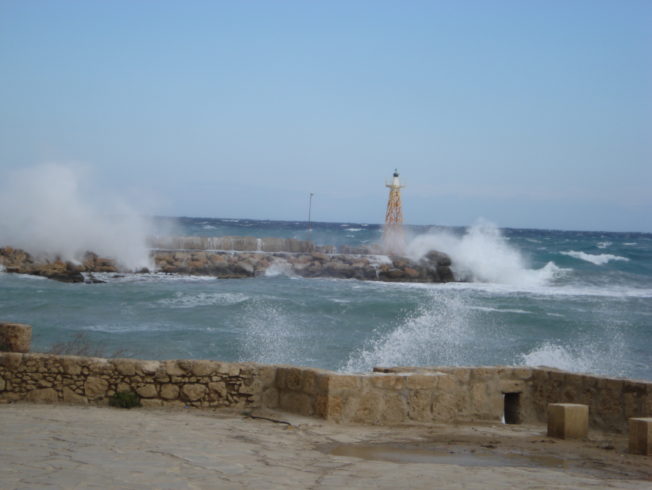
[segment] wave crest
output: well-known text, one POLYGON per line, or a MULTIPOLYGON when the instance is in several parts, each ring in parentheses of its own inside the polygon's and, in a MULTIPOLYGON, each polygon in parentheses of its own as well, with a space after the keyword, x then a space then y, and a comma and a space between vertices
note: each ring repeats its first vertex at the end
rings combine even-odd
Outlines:
POLYGON ((416 261, 433 249, 447 253, 452 259, 454 272, 458 278, 472 281, 514 285, 528 287, 545 285, 565 274, 565 270, 558 267, 552 261, 539 269, 531 269, 518 249, 511 246, 495 224, 483 220, 466 230, 465 234, 461 237, 446 231, 433 232, 413 238, 407 248, 407 255, 416 261))
POLYGON ((584 252, 571 250, 569 251, 565 251, 559 252, 563 255, 569 256, 577 259, 586 261, 594 264, 595 265, 604 265, 611 261, 622 261, 627 262, 631 259, 624 257, 611 254, 589 254, 584 252))

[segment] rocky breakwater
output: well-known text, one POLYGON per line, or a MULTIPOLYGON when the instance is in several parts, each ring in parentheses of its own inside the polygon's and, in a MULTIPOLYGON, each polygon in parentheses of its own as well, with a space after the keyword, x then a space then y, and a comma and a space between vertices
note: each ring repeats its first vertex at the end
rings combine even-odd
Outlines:
POLYGON ((84 277, 83 272, 118 272, 119 268, 114 260, 109 258, 102 258, 91 252, 86 253, 81 263, 73 263, 69 261, 65 261, 58 257, 51 258, 47 257, 35 257, 23 250, 10 247, 2 247, 0 251, 0 268, 6 272, 41 276, 63 282, 93 282, 92 276, 84 277))
MULTIPOLYGON (((189 248, 183 250, 155 249, 150 252, 157 272, 181 274, 208 275, 224 279, 244 278, 279 273, 304 277, 325 277, 379 281, 402 282, 449 282, 455 280, 451 267, 451 260, 447 255, 433 250, 418 260, 376 254, 374 249, 346 249, 346 253, 334 253, 334 247, 317 247, 309 242, 281 239, 258 239, 246 237, 227 237, 231 245, 244 247, 246 251, 189 248), (274 250, 286 244, 299 251, 269 251, 263 250, 247 251, 254 243, 261 248, 269 247, 274 250)), ((123 270, 113 259, 100 257, 91 252, 86 253, 82 261, 78 263, 67 262, 57 258, 37 258, 22 250, 6 247, 0 249, 0 265, 6 272, 37 275, 65 282, 99 282, 92 274, 97 273, 109 273, 132 272, 123 270)), ((216 245, 219 243, 204 243, 200 239, 195 245, 216 245)), ((178 244, 194 244, 193 239, 178 244)), ((145 269, 136 272, 150 272, 145 269)))
POLYGON ((282 273, 304 277, 326 277, 350 279, 404 282, 449 282, 454 281, 450 257, 440 252, 432 251, 416 262, 404 257, 390 257, 378 255, 350 254, 314 252, 310 253, 237 253, 210 251, 159 251, 153 254, 158 271, 170 273, 201 274, 224 278, 252 277, 272 273, 282 273))

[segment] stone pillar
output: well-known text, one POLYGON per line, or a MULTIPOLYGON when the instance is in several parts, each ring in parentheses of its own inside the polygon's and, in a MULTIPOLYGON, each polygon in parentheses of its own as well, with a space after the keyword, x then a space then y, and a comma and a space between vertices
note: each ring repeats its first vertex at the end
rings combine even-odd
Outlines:
POLYGON ((588 406, 582 404, 560 403, 548 404, 548 428, 547 433, 549 437, 565 439, 580 439, 585 438, 588 434, 588 406))
POLYGON ((632 454, 647 455, 652 455, 652 417, 648 418, 629 418, 629 452, 632 454))
POLYGON ((32 327, 28 325, 16 323, 0 323, 0 351, 25 353, 29 352, 30 348, 32 333, 32 327))

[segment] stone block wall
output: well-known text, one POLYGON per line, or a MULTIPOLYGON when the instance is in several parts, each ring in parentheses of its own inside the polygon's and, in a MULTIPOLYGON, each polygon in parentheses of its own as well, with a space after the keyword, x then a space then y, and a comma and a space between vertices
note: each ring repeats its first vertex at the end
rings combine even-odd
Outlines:
POLYGON ((652 382, 611 378, 573 373, 548 368, 533 370, 532 389, 532 404, 537 420, 545 420, 547 403, 577 403, 589 405, 589 426, 608 431, 626 432, 629 418, 652 416, 652 382))
POLYGON ((519 394, 520 421, 527 423, 546 423, 548 403, 577 403, 589 405, 589 427, 612 432, 626 432, 629 418, 652 416, 652 382, 612 378, 567 372, 551 368, 507 367, 395 367, 391 368, 375 368, 379 371, 399 373, 411 372, 416 373, 437 372, 451 374, 461 389, 454 393, 458 409, 456 421, 500 420, 504 412, 504 394, 519 394))
POLYGON ((128 391, 137 392, 144 406, 177 406, 243 408, 261 405, 261 396, 274 382, 275 368, 246 363, 223 363, 211 361, 149 361, 126 359, 108 359, 38 354, 0 353, 0 401, 8 402, 22 400, 37 402, 61 402, 79 404, 107 404, 109 398, 117 392, 128 391))
POLYGON ((376 368, 372 374, 344 374, 310 368, 194 360, 150 361, 127 359, 106 359, 38 354, 0 352, 0 402, 27 401, 52 403, 105 404, 114 393, 124 391, 137 392, 144 406, 179 406, 237 408, 272 408, 342 423, 390 425, 429 423, 500 422, 507 410, 507 403, 515 402, 518 421, 526 423, 545 423, 548 403, 581 403, 589 406, 590 428, 625 433, 629 417, 652 417, 652 383, 569 373, 548 368, 502 367, 482 367, 376 368))

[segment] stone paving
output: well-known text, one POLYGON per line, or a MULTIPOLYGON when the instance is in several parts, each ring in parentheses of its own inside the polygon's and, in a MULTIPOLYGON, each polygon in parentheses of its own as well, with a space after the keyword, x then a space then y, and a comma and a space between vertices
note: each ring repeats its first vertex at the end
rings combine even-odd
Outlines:
POLYGON ((4 489, 77 488, 173 489, 246 488, 499 488, 652 488, 652 458, 624 454, 624 439, 580 443, 545 439, 545 427, 484 426, 395 428, 335 425, 323 421, 276 413, 257 414, 277 421, 248 417, 244 414, 196 410, 136 409, 132 410, 54 405, 0 404, 0 487, 4 489), (419 444, 422 453, 435 442, 452 454, 464 452, 459 464, 412 462, 409 450, 401 456, 401 448, 419 444), (340 456, 332 448, 355 448, 361 445, 392 444, 398 459, 340 456), (511 452, 538 451, 540 463, 545 454, 554 454, 560 462, 566 452, 569 456, 568 464, 548 466, 535 464, 512 465, 511 452), (473 463, 476 447, 481 453, 503 458, 485 466, 480 459, 473 463))

